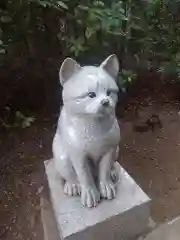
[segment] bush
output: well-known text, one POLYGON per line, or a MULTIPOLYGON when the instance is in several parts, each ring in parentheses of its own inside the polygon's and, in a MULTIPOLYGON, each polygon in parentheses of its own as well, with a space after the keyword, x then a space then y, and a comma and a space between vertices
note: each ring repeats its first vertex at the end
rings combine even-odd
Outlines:
POLYGON ((101 56, 113 51, 119 54, 120 59, 123 60, 125 54, 137 55, 139 57, 145 57, 151 60, 155 57, 162 59, 171 59, 172 55, 177 54, 180 46, 180 39, 179 35, 180 29, 179 19, 180 1, 141 0, 137 1, 127 0, 121 1, 117 0, 109 1, 76 0, 72 1, 68 0, 61 1, 55 0, 25 0, 17 1, 7 0, 2 0, 0 4, 0 53, 6 55, 3 57, 12 59, 16 53, 28 57, 34 57, 39 51, 39 47, 44 50, 48 47, 57 46, 64 56, 71 55, 82 58, 88 54, 92 56, 96 55, 101 56))
MULTIPOLYGON (((123 87, 135 77, 133 70, 142 66, 142 61, 147 63, 145 69, 153 69, 165 74, 173 74, 177 79, 180 75, 180 59, 179 55, 180 45, 180 26, 179 19, 180 1, 176 0, 172 1, 168 0, 164 1, 158 0, 140 0, 136 1, 130 0, 106 0, 102 1, 82 0, 64 0, 60 1, 56 0, 1 0, 0 7, 0 64, 2 71, 10 72, 19 69, 17 73, 19 80, 19 73, 30 67, 34 74, 33 79, 40 79, 34 82, 35 86, 34 89, 39 89, 43 84, 45 92, 53 82, 48 80, 53 76, 46 71, 54 72, 56 75, 62 59, 67 56, 71 56, 84 63, 99 62, 110 53, 115 52, 118 56, 122 66, 121 83, 123 87), (128 56, 132 61, 128 68, 126 62, 128 56)), ((23 76, 23 80, 15 81, 13 78, 9 85, 17 84, 22 85, 22 81, 26 81, 23 76)), ((32 88, 32 82, 28 80, 27 86, 32 88)))

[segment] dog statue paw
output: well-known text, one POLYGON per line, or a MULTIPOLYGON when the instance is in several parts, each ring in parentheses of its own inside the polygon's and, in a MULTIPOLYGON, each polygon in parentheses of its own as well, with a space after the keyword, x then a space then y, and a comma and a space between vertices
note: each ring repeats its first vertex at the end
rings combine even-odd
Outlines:
POLYGON ((115 114, 115 108, 118 97, 118 88, 116 80, 119 70, 119 64, 116 55, 110 55, 99 67, 91 66, 81 66, 74 60, 70 58, 65 59, 60 69, 59 74, 60 82, 63 88, 62 97, 63 95, 63 107, 59 116, 57 129, 53 141, 53 160, 57 171, 64 180, 64 192, 69 196, 76 196, 80 194, 82 205, 86 207, 96 207, 100 201, 100 197, 106 199, 113 199, 116 194, 115 184, 116 174, 114 170, 114 166, 118 153, 118 147, 120 139, 120 129, 115 114))

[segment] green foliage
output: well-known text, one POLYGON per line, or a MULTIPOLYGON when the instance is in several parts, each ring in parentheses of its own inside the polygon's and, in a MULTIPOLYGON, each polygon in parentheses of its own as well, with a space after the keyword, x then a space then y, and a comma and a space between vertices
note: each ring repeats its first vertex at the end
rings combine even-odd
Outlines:
POLYGON ((15 121, 14 125, 15 127, 19 127, 20 125, 20 127, 25 128, 30 127, 35 120, 35 118, 31 116, 29 117, 26 116, 19 111, 17 111, 15 115, 15 121))
POLYGON ((11 109, 8 107, 6 107, 6 119, 0 118, 0 122, 3 128, 7 129, 19 127, 23 128, 27 128, 31 126, 35 121, 35 118, 32 116, 26 116, 22 113, 20 111, 16 111, 15 114, 13 121, 9 119, 11 114, 11 109))
MULTIPOLYGON (((1 0, 0 7, 0 58, 3 63, 16 61, 16 58, 20 58, 22 62, 30 57, 35 58, 39 56, 39 52, 43 53, 54 47, 56 53, 62 54, 62 58, 68 55, 74 56, 84 61, 93 57, 100 60, 109 53, 114 52, 119 56, 123 69, 125 56, 134 56, 135 60, 146 59, 152 67, 154 59, 159 66, 157 70, 164 74, 169 73, 176 74, 179 78, 180 74, 179 66, 180 62, 179 54, 180 48, 180 25, 179 21, 180 1, 176 0, 173 1, 169 0, 164 1, 160 0, 140 0, 136 1, 130 0, 114 0, 110 1, 106 0, 99 1, 93 0, 64 0, 60 1, 56 0, 1 0)), ((129 77, 122 77, 125 82, 129 82, 129 77)))
POLYGON ((119 75, 118 80, 118 84, 119 86, 122 90, 124 93, 126 90, 126 88, 127 84, 131 84, 133 81, 134 80, 136 79, 137 75, 134 71, 130 70, 127 70, 123 69, 119 75))

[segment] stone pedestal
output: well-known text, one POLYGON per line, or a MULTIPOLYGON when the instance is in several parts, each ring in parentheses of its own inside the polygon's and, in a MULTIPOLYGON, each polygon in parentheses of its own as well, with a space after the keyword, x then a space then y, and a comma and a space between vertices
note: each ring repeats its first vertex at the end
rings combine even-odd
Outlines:
POLYGON ((45 166, 49 189, 50 200, 42 198, 42 217, 45 236, 45 240, 59 240, 61 239, 70 240, 126 240, 133 239, 148 230, 150 217, 149 206, 150 199, 119 164, 116 165, 119 172, 120 178, 117 184, 117 195, 115 199, 110 201, 104 200, 95 208, 89 209, 82 207, 79 197, 68 197, 64 195, 61 181, 54 169, 53 162, 50 160, 45 162, 45 166))

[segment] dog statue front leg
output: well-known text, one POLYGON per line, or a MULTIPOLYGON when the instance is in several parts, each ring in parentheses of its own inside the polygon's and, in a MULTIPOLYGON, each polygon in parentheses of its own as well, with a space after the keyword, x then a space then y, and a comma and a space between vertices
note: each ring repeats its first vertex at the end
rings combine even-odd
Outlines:
POLYGON ((113 182, 112 183, 111 174, 112 167, 116 157, 116 151, 115 149, 111 149, 110 151, 103 156, 99 164, 99 173, 98 177, 99 183, 99 189, 101 197, 107 199, 111 199, 115 198, 116 191, 115 190, 115 186, 113 182))
POLYGON ((92 173, 91 174, 91 169, 88 163, 88 160, 86 156, 82 156, 81 154, 74 154, 73 157, 74 161, 72 161, 74 169, 75 169, 77 175, 81 188, 81 201, 83 206, 92 207, 96 207, 98 204, 100 200, 100 195, 95 185, 95 184, 92 173))

